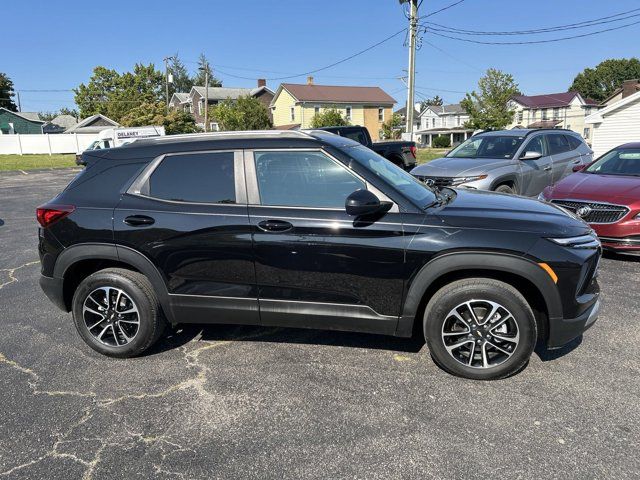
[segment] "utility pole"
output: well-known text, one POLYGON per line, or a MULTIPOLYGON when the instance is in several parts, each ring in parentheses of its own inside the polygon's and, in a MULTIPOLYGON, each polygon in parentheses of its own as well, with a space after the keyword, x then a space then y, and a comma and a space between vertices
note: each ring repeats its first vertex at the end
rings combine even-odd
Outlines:
POLYGON ((173 60, 173 56, 168 56, 163 59, 165 64, 165 88, 166 104, 167 114, 169 110, 169 100, 170 102, 169 95, 169 69, 168 64, 169 60, 173 60))
POLYGON ((207 67, 205 70, 205 116, 204 123, 205 121, 204 129, 205 133, 208 132, 208 92, 209 74, 209 70, 207 67))
POLYGON ((408 76, 408 80, 407 84, 408 90, 406 114, 406 132, 410 134, 410 140, 413 139, 414 113, 415 78, 415 61, 416 41, 418 18, 418 0, 399 0, 403 3, 406 1, 410 2, 409 31, 409 55, 408 76))
POLYGON ((18 112, 21 112, 21 105, 20 94, 18 90, 16 93, 17 97, 17 101, 18 105, 17 104, 18 110, 18 112))

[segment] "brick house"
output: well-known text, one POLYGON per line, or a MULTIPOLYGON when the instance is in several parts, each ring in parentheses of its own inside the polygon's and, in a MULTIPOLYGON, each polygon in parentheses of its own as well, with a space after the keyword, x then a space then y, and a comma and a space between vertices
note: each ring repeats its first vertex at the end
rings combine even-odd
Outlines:
MULTIPOLYGON (((256 88, 208 87, 208 90, 203 86, 193 86, 189 93, 179 92, 174 93, 169 102, 170 108, 176 110, 181 109, 186 112, 193 114, 197 125, 202 128, 204 127, 204 108, 205 96, 208 96, 208 105, 212 107, 225 100, 235 100, 241 96, 251 96, 257 99, 268 108, 274 96, 274 92, 267 87, 265 79, 259 79, 256 88)), ((212 121, 210 125, 210 130, 214 131, 218 130, 218 124, 212 121)))

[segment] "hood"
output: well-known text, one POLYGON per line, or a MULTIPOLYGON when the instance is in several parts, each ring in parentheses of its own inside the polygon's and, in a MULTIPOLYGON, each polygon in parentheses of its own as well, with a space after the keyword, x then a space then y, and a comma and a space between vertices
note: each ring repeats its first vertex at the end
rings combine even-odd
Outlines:
POLYGON ((412 175, 425 176, 463 176, 486 173, 488 171, 509 165, 513 165, 514 159, 469 158, 442 157, 416 167, 410 172, 412 175))
POLYGON ((616 199, 626 202, 631 201, 638 201, 640 198, 640 177, 628 176, 594 174, 578 172, 567 177, 550 189, 550 198, 560 199, 565 198, 595 200, 600 200, 615 203, 616 199))
POLYGON ((588 233, 591 229, 586 223, 557 206, 529 198, 478 190, 456 189, 457 196, 436 214, 448 225, 464 228, 475 228, 529 232, 548 237, 556 236, 561 237, 582 235, 588 233))

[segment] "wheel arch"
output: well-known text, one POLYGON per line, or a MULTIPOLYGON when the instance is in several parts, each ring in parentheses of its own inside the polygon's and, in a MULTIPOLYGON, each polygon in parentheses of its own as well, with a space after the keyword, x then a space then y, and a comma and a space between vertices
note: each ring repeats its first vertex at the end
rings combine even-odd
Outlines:
POLYGON ((166 318, 172 322, 169 296, 166 284, 161 274, 149 259, 137 251, 124 246, 113 244, 89 243, 75 245, 66 249, 59 255, 54 268, 54 277, 63 279, 63 294, 65 305, 69 312, 74 291, 78 284, 89 275, 104 268, 117 267, 129 269, 143 274, 149 279, 159 300, 166 318))
POLYGON ((406 295, 396 333, 397 336, 411 336, 417 326, 421 326, 420 317, 429 300, 438 289, 453 281, 464 278, 481 277, 500 280, 513 286, 520 291, 527 300, 534 311, 538 325, 539 338, 546 340, 549 319, 562 318, 562 305, 557 288, 547 273, 533 261, 510 254, 477 252, 461 252, 442 255, 430 261, 420 269, 411 282, 406 295))
POLYGON ((495 190, 499 186, 503 184, 511 184, 516 192, 519 192, 520 186, 516 173, 507 173, 499 176, 492 180, 490 187, 490 190, 495 190))

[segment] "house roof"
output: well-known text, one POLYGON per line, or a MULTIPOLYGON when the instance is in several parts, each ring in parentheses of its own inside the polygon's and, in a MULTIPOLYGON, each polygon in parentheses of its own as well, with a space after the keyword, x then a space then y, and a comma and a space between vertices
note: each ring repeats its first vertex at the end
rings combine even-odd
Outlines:
POLYGON ((603 121, 603 117, 608 115, 617 110, 627 105, 635 102, 640 100, 640 91, 637 92, 622 99, 590 115, 585 118, 585 123, 593 124, 596 123, 600 123, 603 121))
POLYGON ((359 86, 335 86, 310 84, 300 84, 284 83, 279 87, 278 92, 283 88, 287 90, 297 101, 306 102, 333 103, 358 103, 380 105, 394 105, 396 101, 379 87, 359 86))
MULTIPOLYGON (((229 99, 234 100, 241 96, 252 95, 252 89, 246 88, 213 87, 208 87, 207 95, 209 100, 217 100, 219 101, 229 99)), ((194 91, 204 98, 205 95, 205 86, 193 86, 190 95, 194 91)))
POLYGON ((71 115, 58 115, 49 122, 52 124, 57 125, 66 129, 72 127, 78 123, 77 119, 71 115))
MULTIPOLYGON (((624 88, 623 85, 612 92, 608 97, 603 100, 600 104, 604 105, 606 104, 612 99, 616 96, 623 92, 624 88)), ((631 85, 630 87, 631 89, 635 89, 636 91, 640 91, 640 83, 637 79, 633 79, 637 82, 635 85, 631 85)))
POLYGON ((46 123, 45 121, 41 120, 38 113, 36 112, 15 112, 3 107, 0 107, 0 109, 20 117, 32 122, 42 123, 42 124, 46 123))
POLYGON ((531 129, 546 128, 552 128, 563 122, 560 120, 543 120, 541 121, 534 122, 528 125, 527 128, 531 129))
POLYGON ((172 100, 174 96, 180 103, 183 103, 189 100, 189 93, 181 92, 175 92, 172 96, 172 100))
MULTIPOLYGON (((537 109, 540 108, 547 108, 564 107, 569 106, 573 99, 577 96, 584 101, 578 92, 563 92, 557 93, 531 96, 521 95, 514 95, 511 99, 525 107, 537 109)), ((598 105, 595 101, 594 105, 598 105)))
POLYGON ((267 92, 273 95, 274 95, 274 93, 271 89, 266 86, 262 86, 251 89, 250 94, 251 96, 255 96, 263 92, 267 92))
MULTIPOLYGON (((395 113, 400 115, 404 118, 406 115, 406 110, 407 110, 406 106, 401 108, 400 108, 393 113, 395 113)), ((418 115, 419 117, 420 112, 414 108, 414 118, 417 119, 418 115)))
POLYGON ((430 105, 425 108, 431 110, 435 113, 439 115, 446 114, 465 114, 466 112, 462 106, 458 103, 456 104, 451 104, 439 106, 435 105, 430 105))
POLYGON ((96 114, 86 118, 73 126, 65 130, 65 133, 96 133, 101 131, 107 128, 118 127, 119 125, 118 123, 102 114, 96 114), (104 126, 106 125, 92 125, 97 121, 101 119, 110 125, 104 126))

